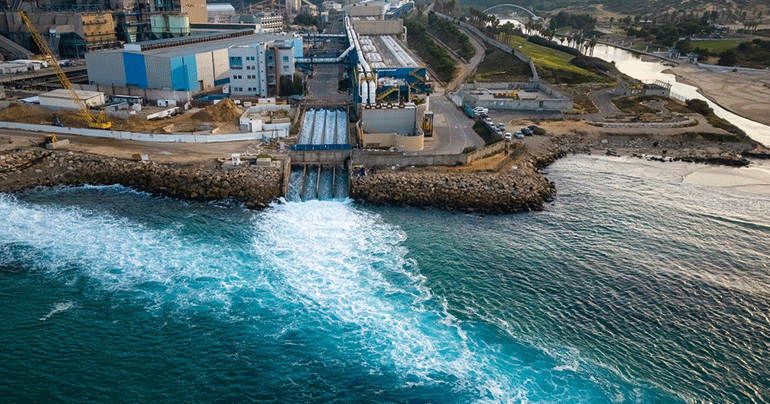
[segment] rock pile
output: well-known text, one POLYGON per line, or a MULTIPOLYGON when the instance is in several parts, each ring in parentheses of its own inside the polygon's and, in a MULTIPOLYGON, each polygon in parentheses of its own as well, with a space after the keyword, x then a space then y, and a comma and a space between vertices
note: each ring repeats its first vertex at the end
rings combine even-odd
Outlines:
POLYGON ((384 171, 351 173, 351 197, 377 204, 390 204, 437 207, 442 209, 484 213, 510 213, 543 209, 543 204, 554 194, 554 186, 532 167, 517 167, 504 173, 453 173, 384 171))
POLYGON ((139 162, 109 157, 54 150, 50 151, 37 148, 25 148, 0 155, 0 192, 16 191, 41 186, 93 184, 120 184, 151 192, 182 198, 203 199, 233 199, 241 201, 252 207, 263 207, 281 196, 282 175, 280 168, 264 167, 245 167, 239 170, 208 169, 197 166, 187 166, 139 162))

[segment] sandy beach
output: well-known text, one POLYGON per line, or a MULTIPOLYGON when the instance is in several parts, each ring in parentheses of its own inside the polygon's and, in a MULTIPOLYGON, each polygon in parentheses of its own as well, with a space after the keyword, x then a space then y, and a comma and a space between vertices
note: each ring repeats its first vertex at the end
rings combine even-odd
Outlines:
POLYGON ((716 71, 684 63, 664 71, 675 75, 678 81, 699 88, 700 93, 729 111, 754 121, 770 125, 770 76, 770 70, 764 71, 716 71))

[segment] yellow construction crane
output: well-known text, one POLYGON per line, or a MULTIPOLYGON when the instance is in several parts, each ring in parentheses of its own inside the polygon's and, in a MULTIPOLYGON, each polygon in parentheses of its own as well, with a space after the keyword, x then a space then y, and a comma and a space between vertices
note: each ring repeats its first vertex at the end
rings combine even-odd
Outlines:
POLYGON ((87 105, 77 94, 68 78, 59 65, 58 61, 48 46, 45 40, 37 30, 23 11, 19 11, 19 14, 41 52, 47 57, 62 86, 69 91, 71 99, 75 102, 80 111, 81 115, 90 128, 107 129, 111 128, 111 123, 107 120, 105 112, 102 110, 96 118, 90 113, 87 105))

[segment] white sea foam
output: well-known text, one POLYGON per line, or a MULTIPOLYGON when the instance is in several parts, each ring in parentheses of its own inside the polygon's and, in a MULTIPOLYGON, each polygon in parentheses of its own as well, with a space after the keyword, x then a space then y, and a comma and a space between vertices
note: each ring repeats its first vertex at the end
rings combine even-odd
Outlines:
POLYGON ((152 229, 125 219, 73 207, 58 207, 30 205, 5 195, 0 195, 0 216, 7 218, 7 225, 0 227, 0 240, 7 245, 16 244, 32 247, 34 256, 29 258, 54 276, 62 276, 67 282, 84 276, 96 282, 99 289, 114 292, 128 292, 145 301, 148 307, 161 307, 170 303, 178 310, 204 302, 211 303, 225 311, 231 306, 232 290, 266 283, 258 277, 242 276, 242 271, 247 267, 244 256, 230 246, 211 244, 184 237, 169 229, 152 229), (72 271, 73 265, 78 271, 72 271))
POLYGON ((402 245, 406 236, 403 232, 384 223, 376 216, 356 209, 350 201, 310 201, 277 205, 256 219, 254 243, 257 254, 270 262, 283 277, 288 288, 284 298, 301 304, 338 328, 348 330, 341 338, 348 341, 346 347, 359 347, 358 357, 379 358, 379 364, 370 364, 376 368, 394 368, 404 375, 405 385, 443 383, 450 380, 468 391, 477 391, 480 399, 501 402, 516 401, 512 398, 517 394, 508 376, 497 370, 492 351, 468 342, 466 334, 438 299, 434 299, 422 276, 409 269, 415 265, 406 258, 407 251, 402 245))
POLYGON ((40 321, 45 321, 55 314, 68 310, 74 307, 74 303, 70 301, 65 302, 57 303, 56 303, 53 308, 49 313, 44 316, 40 318, 40 321))

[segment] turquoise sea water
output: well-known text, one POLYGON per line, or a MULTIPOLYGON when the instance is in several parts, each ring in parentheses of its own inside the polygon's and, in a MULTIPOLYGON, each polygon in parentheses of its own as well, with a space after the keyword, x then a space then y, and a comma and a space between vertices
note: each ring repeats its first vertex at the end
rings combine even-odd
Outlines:
POLYGON ((0 195, 0 387, 0 402, 398 402, 421 403, 770 403, 770 197, 687 184, 665 164, 640 167, 620 160, 577 157, 562 159, 548 169, 548 177, 557 183, 558 197, 542 212, 502 216, 480 216, 410 208, 376 207, 341 200, 281 203, 259 213, 231 203, 197 203, 153 196, 117 186, 44 189, 20 195, 0 195))

